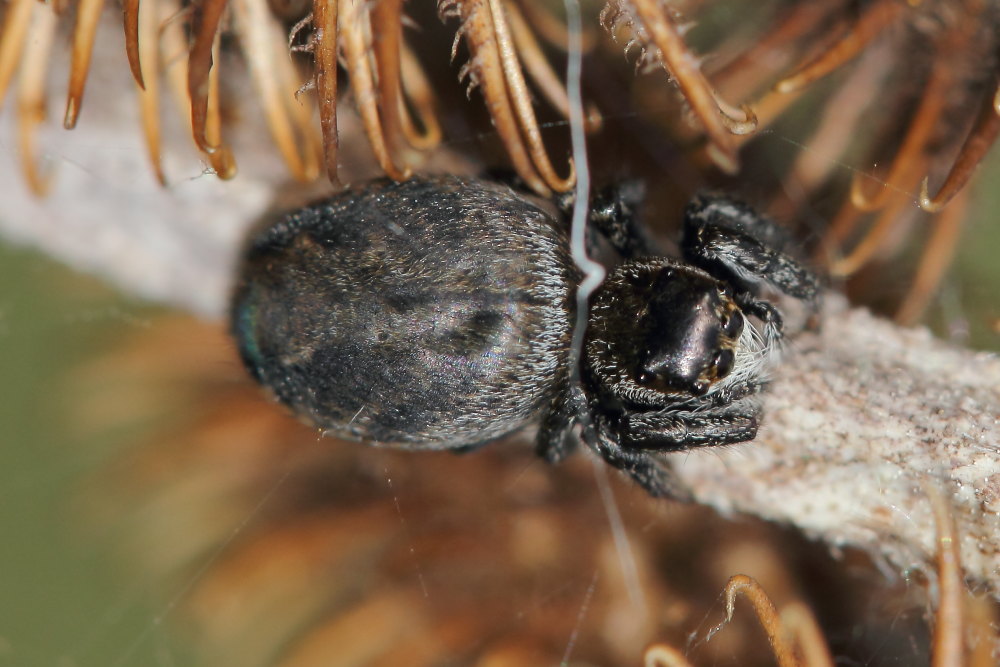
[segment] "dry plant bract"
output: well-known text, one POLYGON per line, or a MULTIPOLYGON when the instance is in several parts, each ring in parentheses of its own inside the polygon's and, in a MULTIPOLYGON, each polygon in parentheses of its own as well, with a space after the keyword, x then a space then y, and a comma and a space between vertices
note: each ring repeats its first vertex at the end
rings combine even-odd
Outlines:
MULTIPOLYGON (((933 620, 929 660, 931 667, 988 667, 995 664, 1000 652, 1000 636, 996 631, 996 605, 984 596, 975 596, 966 588, 963 579, 955 523, 946 501, 934 486, 928 485, 925 490, 933 510, 938 543, 936 575, 938 598, 933 620)), ((707 641, 733 621, 736 599, 742 597, 746 599, 760 623, 779 667, 833 667, 835 661, 815 615, 801 599, 795 599, 783 604, 779 611, 760 583, 750 576, 734 575, 724 587, 726 620, 708 632, 707 641)), ((644 652, 645 667, 693 667, 682 650, 668 644, 653 644, 644 652)))
POLYGON ((833 212, 818 255, 834 277, 847 278, 869 264, 899 255, 905 240, 918 236, 917 221, 930 227, 914 277, 895 317, 910 325, 921 317, 952 259, 965 211, 967 191, 962 190, 996 139, 1000 124, 997 54, 1000 50, 1000 4, 979 0, 938 1, 869 0, 861 2, 831 0, 826 2, 771 2, 766 27, 750 39, 739 29, 713 46, 718 57, 707 69, 724 94, 753 97, 760 130, 770 127, 812 88, 821 90, 817 122, 801 153, 782 178, 784 191, 777 194, 775 208, 799 217, 842 175, 836 165, 858 164, 840 209, 833 212))
MULTIPOLYGON (((628 51, 638 48, 637 67, 647 72, 664 69, 679 90, 689 122, 674 123, 667 129, 683 140, 695 131, 706 139, 690 145, 724 172, 736 173, 750 141, 795 108, 815 107, 817 121, 772 196, 772 209, 800 219, 834 190, 844 172, 837 165, 858 165, 816 254, 835 277, 848 279, 865 267, 900 255, 908 238, 927 236, 910 288, 896 310, 903 323, 917 322, 951 263, 966 208, 964 187, 1000 132, 1000 91, 997 87, 1000 5, 986 0, 772 0, 751 9, 723 0, 698 3, 649 0, 612 0, 590 12, 628 51), (733 17, 699 40, 710 45, 699 55, 688 41, 692 30, 721 16, 733 17)), ((427 7, 398 0, 322 0, 279 7, 260 0, 124 0, 120 12, 124 43, 119 54, 132 72, 145 145, 156 177, 164 183, 164 88, 181 111, 190 137, 211 170, 224 179, 237 174, 237 160, 228 137, 243 110, 256 98, 270 134, 293 178, 307 182, 324 172, 333 183, 338 180, 339 103, 346 89, 352 94, 369 147, 383 173, 400 180, 422 165, 447 131, 439 121, 438 76, 420 64, 437 45, 422 39, 421 24, 408 29, 404 9, 433 21, 427 7), (248 97, 225 83, 239 78, 233 58, 244 60, 255 94, 248 97), (347 86, 338 85, 338 72, 346 73, 347 86)), ((554 7, 525 0, 438 0, 435 10, 454 30, 452 72, 479 91, 510 164, 524 182, 539 193, 568 190, 574 179, 574 164, 550 156, 534 107, 542 99, 559 117, 568 118, 568 101, 556 61, 567 39, 554 7)), ((65 95, 63 127, 86 129, 84 97, 95 49, 103 47, 98 30, 112 29, 99 16, 119 10, 98 0, 7 0, 0 10, 0 100, 12 95, 23 179, 37 195, 51 191, 53 177, 38 139, 51 94, 65 95), (52 80, 63 58, 70 62, 64 86, 52 80)), ((594 130, 602 123, 597 108, 589 107, 587 126, 594 130)))
MULTIPOLYGON (((226 76, 221 48, 236 48, 246 64, 270 133, 293 177, 304 182, 315 178, 323 165, 331 182, 338 179, 338 70, 344 69, 371 148, 381 169, 393 179, 406 179, 422 153, 434 148, 442 137, 432 87, 421 66, 415 50, 404 33, 403 0, 317 0, 290 17, 277 15, 265 0, 207 0, 189 3, 178 0, 125 0, 121 10, 125 41, 123 53, 134 77, 148 152, 157 177, 165 182, 161 161, 161 85, 164 78, 185 115, 193 142, 217 175, 226 180, 236 175, 236 160, 226 139, 227 103, 220 77, 226 76)), ((571 162, 566 176, 558 176, 543 143, 525 73, 560 114, 568 114, 565 90, 530 25, 538 21, 551 36, 555 21, 529 2, 525 8, 510 0, 440 0, 437 10, 443 20, 458 18, 452 59, 463 40, 469 53, 458 75, 479 89, 516 172, 539 193, 569 189, 574 179, 571 162)), ((17 110, 24 177, 34 193, 45 194, 47 181, 38 170, 33 127, 43 121, 51 43, 65 23, 73 23, 64 127, 75 128, 81 112, 103 1, 83 0, 76 5, 15 0, 4 5, 0 44, 0 100, 18 70, 19 81, 17 110)), ((596 128, 600 118, 592 109, 588 125, 596 128)))

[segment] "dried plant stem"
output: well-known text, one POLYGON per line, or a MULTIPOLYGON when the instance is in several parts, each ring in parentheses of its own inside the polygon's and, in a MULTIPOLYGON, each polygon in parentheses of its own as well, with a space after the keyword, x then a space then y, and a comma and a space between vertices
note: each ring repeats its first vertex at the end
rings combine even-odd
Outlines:
MULTIPOLYGON (((926 483, 939 487, 955 517, 963 567, 972 577, 1000 590, 1000 359, 956 348, 931 337, 925 330, 904 329, 859 310, 849 310, 840 297, 829 296, 820 331, 795 337, 765 399, 765 421, 756 442, 725 448, 709 448, 671 456, 679 474, 691 486, 698 500, 727 513, 742 512, 793 525, 832 545, 852 545, 872 552, 902 571, 930 567, 938 546, 931 508, 924 490, 926 483)), ((102 214, 93 204, 98 219, 86 221, 87 244, 78 239, 79 216, 64 213, 80 193, 66 189, 72 182, 69 169, 59 188, 42 204, 24 192, 10 198, 2 226, 65 259, 117 277, 123 287, 220 317, 224 311, 230 260, 241 239, 238 224, 250 224, 256 217, 248 205, 265 206, 269 198, 256 190, 240 191, 208 179, 201 182, 213 194, 191 200, 188 212, 176 196, 171 207, 162 206, 169 221, 156 236, 148 233, 151 214, 147 199, 139 198, 136 211, 129 215, 126 202, 119 202, 117 215, 102 214), (193 245, 200 251, 172 255, 173 248, 193 245), (62 209, 66 225, 51 224, 62 209), (227 242, 219 244, 219 231, 226 229, 227 242), (162 242, 173 233, 176 243, 162 242), (109 247, 125 249, 108 255, 109 247)), ((9 177, 18 167, 11 157, 0 175, 9 177)), ((82 177, 80 187, 95 191, 95 180, 82 177)))
POLYGON ((338 134, 336 100, 337 100, 338 8, 338 0, 313 0, 313 22, 316 30, 314 50, 315 66, 315 79, 326 170, 329 180, 333 183, 337 183, 338 134))
POLYGON ((33 0, 12 0, 6 7, 3 23, 0 29, 0 105, 1 107, 12 78, 18 67, 32 15, 33 0))
POLYGON ((930 195, 928 179, 924 179, 921 188, 920 204, 923 209, 932 212, 937 212, 943 209, 947 204, 964 186, 1000 134, 1000 85, 995 93, 984 98, 981 110, 972 130, 966 139, 944 183, 934 195, 930 195))
POLYGON ((674 464, 700 500, 726 512, 743 512, 790 524, 833 545, 850 545, 865 549, 903 571, 929 568, 938 550, 934 514, 925 489, 929 485, 942 493, 956 521, 961 563, 970 576, 1000 591, 1000 358, 955 348, 933 338, 926 330, 901 328, 861 310, 849 310, 840 297, 829 297, 821 332, 796 339, 765 400, 765 424, 754 444, 676 455, 674 464))
POLYGON ((74 30, 72 64, 68 88, 67 103, 63 125, 67 129, 74 129, 80 111, 95 38, 101 14, 104 5, 103 0, 82 0, 78 3, 76 23, 74 30))
MULTIPOLYGON (((159 8, 157 0, 144 0, 140 6, 136 1, 136 35, 143 35, 141 40, 137 39, 133 73, 137 86, 143 130, 147 150, 157 181, 165 186, 166 180, 162 167, 161 152, 161 136, 159 116, 160 101, 159 62, 159 46, 156 37, 159 27, 159 8), (143 62, 150 73, 147 78, 142 75, 143 62)), ((126 34, 126 45, 132 42, 126 34)), ((134 62, 130 55, 130 63, 134 62)))
POLYGON ((39 163, 36 144, 38 127, 45 121, 46 113, 45 74, 53 45, 57 25, 55 12, 49 5, 35 4, 33 9, 32 32, 34 39, 29 41, 26 47, 26 57, 22 60, 17 100, 18 142, 23 161, 23 176, 33 194, 44 196, 49 190, 51 181, 49 173, 39 163))
POLYGON ((869 5, 859 17, 855 25, 839 40, 810 63, 778 82, 775 87, 780 92, 792 92, 829 74, 862 52, 866 46, 901 15, 906 6, 894 0, 878 0, 869 5))

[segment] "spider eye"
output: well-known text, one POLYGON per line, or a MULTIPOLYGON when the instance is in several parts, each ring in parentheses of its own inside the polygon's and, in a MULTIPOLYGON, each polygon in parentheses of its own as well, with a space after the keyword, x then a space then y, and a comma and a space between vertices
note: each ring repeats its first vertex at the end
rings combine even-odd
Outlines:
POLYGON ((725 349, 718 352, 713 361, 713 366, 715 370, 715 374, 716 378, 722 378, 728 375, 733 369, 735 358, 734 352, 730 349, 725 349))

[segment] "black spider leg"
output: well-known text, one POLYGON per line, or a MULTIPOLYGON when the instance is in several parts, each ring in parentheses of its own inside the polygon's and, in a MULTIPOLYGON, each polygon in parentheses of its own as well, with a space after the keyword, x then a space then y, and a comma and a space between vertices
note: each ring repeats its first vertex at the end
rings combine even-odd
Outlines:
POLYGON ((578 404, 572 399, 573 391, 568 386, 568 379, 563 378, 558 384, 558 390, 550 403, 543 412, 535 441, 535 448, 538 456, 553 464, 561 462, 576 449, 576 440, 567 436, 573 425, 577 422, 578 404))
POLYGON ((568 436, 573 425, 579 423, 581 427, 580 439, 607 463, 629 475, 652 496, 688 502, 694 499, 667 461, 659 460, 647 451, 623 449, 619 444, 617 436, 607 417, 592 410, 581 387, 577 386, 565 392, 555 401, 543 417, 536 442, 537 454, 550 463, 558 463, 567 457, 577 446, 577 440, 568 436))
POLYGON ((722 196, 701 194, 692 199, 685 212, 681 249, 686 260, 738 287, 736 299, 740 307, 781 331, 781 317, 773 306, 756 298, 760 283, 769 283, 784 293, 807 302, 815 310, 819 293, 819 282, 816 276, 798 261, 781 250, 785 243, 785 232, 768 218, 757 213, 748 205, 722 196))
POLYGON ((742 401, 761 392, 769 383, 767 380, 756 378, 748 378, 746 381, 728 386, 707 395, 702 400, 710 403, 712 407, 727 406, 733 404, 738 401, 742 401))
POLYGON ((599 430, 599 454, 610 464, 626 472, 652 495, 685 501, 692 500, 690 492, 670 465, 654 456, 659 452, 669 452, 749 441, 755 437, 758 429, 760 407, 754 400, 743 399, 725 409, 679 412, 674 408, 658 411, 630 414, 619 419, 619 423, 613 424, 605 418, 600 419, 603 428, 599 430))
POLYGON ((764 245, 779 252, 784 251, 792 240, 784 228, 746 203, 717 192, 698 192, 689 202, 684 213, 686 223, 688 219, 700 219, 707 223, 713 223, 751 236, 764 245))
MULTIPOLYGON (((644 232, 638 220, 641 206, 645 197, 645 184, 637 180, 626 180, 603 188, 592 195, 588 207, 588 223, 591 230, 599 231, 610 243, 624 260, 642 256, 659 255, 660 251, 644 232)), ((571 191, 556 195, 554 202, 567 220, 571 217, 576 195, 571 191)))
POLYGON ((631 413, 624 416, 618 426, 619 443, 623 448, 662 451, 678 451, 701 447, 745 442, 756 438, 761 410, 759 403, 751 398, 745 397, 722 408, 698 410, 696 405, 688 410, 680 411, 675 407, 662 410, 631 413))
MULTIPOLYGON (((594 255, 597 244, 593 232, 597 231, 606 237, 616 251, 625 259, 641 256, 661 254, 659 249, 647 238, 638 222, 639 209, 645 198, 646 187, 640 180, 627 180, 606 186, 591 196, 588 206, 588 233, 587 246, 588 254, 594 255)), ((516 172, 508 168, 498 167, 484 170, 484 178, 506 185, 516 191, 531 194, 531 189, 516 172)), ((576 198, 574 189, 566 192, 553 194, 552 201, 567 222, 571 220, 576 198)))
POLYGON ((667 498, 688 503, 693 500, 693 496, 668 462, 658 458, 649 451, 621 447, 618 431, 607 416, 599 413, 595 413, 594 431, 591 445, 605 462, 627 474, 653 497, 667 498))

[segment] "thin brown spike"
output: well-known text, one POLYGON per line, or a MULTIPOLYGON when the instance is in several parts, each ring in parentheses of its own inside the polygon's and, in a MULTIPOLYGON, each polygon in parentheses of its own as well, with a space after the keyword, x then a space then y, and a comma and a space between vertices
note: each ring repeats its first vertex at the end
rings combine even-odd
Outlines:
POLYGON ((843 248, 845 241, 858 225, 863 214, 848 200, 844 200, 828 227, 814 255, 814 261, 825 266, 829 266, 843 258, 843 248))
POLYGON ((147 150, 156 178, 162 186, 167 182, 163 173, 161 155, 159 111, 160 96, 159 91, 159 9, 157 0, 143 0, 142 4, 137 7, 136 38, 137 53, 136 64, 140 64, 148 70, 149 76, 143 77, 140 69, 140 78, 136 80, 139 95, 141 119, 145 137, 147 150))
POLYGON ((379 112, 377 91, 369 56, 370 51, 365 39, 368 18, 366 6, 362 0, 340 0, 339 17, 340 35, 343 39, 344 58, 349 74, 355 100, 367 137, 381 169, 394 180, 404 180, 410 176, 410 169, 397 167, 391 155, 383 133, 383 127, 379 112))
POLYGON ((712 73, 712 79, 723 91, 743 97, 754 94, 762 82, 773 77, 778 68, 783 67, 796 55, 792 45, 813 31, 831 13, 827 2, 803 2, 793 4, 776 25, 737 57, 712 73))
POLYGON ((793 92, 827 75, 855 57, 906 9, 906 4, 897 0, 876 0, 870 4, 844 36, 811 62, 777 83, 774 88, 781 93, 793 92))
POLYGON ((736 596, 741 595, 749 602, 770 643, 774 655, 780 667, 791 667, 799 664, 795 651, 773 603, 756 580, 746 575, 735 575, 728 581, 724 591, 726 603, 726 621, 731 621, 734 614, 736 596))
POLYGON ((0 109, 14 72, 22 58, 25 39, 28 34, 35 0, 11 0, 5 11, 3 26, 0 32, 0 109))
POLYGON ((182 122, 193 138, 191 106, 187 85, 188 79, 188 57, 189 46, 186 31, 186 27, 180 19, 185 11, 181 6, 180 0, 158 0, 159 45, 159 54, 164 64, 163 71, 173 101, 182 122))
POLYGON ((232 6, 236 32, 239 36, 244 56, 248 64, 252 78, 265 112, 265 117, 272 136, 293 177, 300 181, 309 181, 316 175, 307 171, 306 160, 301 157, 294 127, 288 113, 283 98, 288 91, 282 88, 278 61, 288 59, 283 31, 271 12, 265 0, 233 0, 232 6))
POLYGON ((371 27, 373 51, 377 74, 378 104, 383 132, 390 155, 398 155, 402 135, 400 111, 401 94, 400 71, 400 48, 402 28, 401 0, 380 0, 372 5, 370 23, 371 27))
POLYGON ((196 14, 197 24, 194 28, 194 38, 190 49, 188 63, 188 95, 190 99, 193 137, 198 148, 208 154, 215 152, 219 147, 207 139, 207 121, 209 100, 210 74, 213 68, 213 49, 222 15, 226 7, 227 0, 204 0, 200 11, 196 14))
POLYGON ((822 631, 815 616, 806 604, 800 601, 793 601, 782 608, 780 615, 782 624, 786 633, 793 637, 796 645, 803 658, 801 664, 810 667, 834 667, 834 661, 829 647, 822 631))
POLYGON ((755 112, 751 105, 744 103, 737 108, 730 105, 713 92, 716 104, 721 112, 720 118, 723 124, 732 135, 745 136, 753 134, 758 128, 759 122, 755 112))
MULTIPOLYGON (((558 18, 548 11, 549 6, 536 0, 514 0, 527 19, 527 23, 531 26, 533 31, 539 35, 550 44, 565 51, 568 44, 569 37, 565 21, 558 18)), ((592 49, 597 40, 595 31, 585 25, 580 33, 581 43, 581 49, 585 54, 592 49)))
POLYGON ((140 0, 123 0, 123 22, 126 54, 133 77, 141 89, 145 87, 142 73, 139 34, 139 26, 140 0))
POLYGON ((402 78, 407 99, 411 102, 423 128, 422 132, 417 130, 403 100, 400 101, 404 135, 411 146, 418 150, 428 150, 434 147, 440 142, 442 134, 433 106, 433 90, 414 55, 404 42, 402 46, 401 58, 402 78))
MULTIPOLYGON (((894 60, 872 50, 863 56, 858 66, 849 73, 843 84, 824 103, 820 120, 812 135, 804 142, 809 149, 800 151, 790 172, 795 183, 806 192, 814 192, 833 170, 842 164, 842 156, 851 144, 862 114, 866 111, 866 104, 859 104, 858 100, 876 99, 883 89, 885 78, 895 64, 894 60)), ((764 99, 796 99, 803 91, 790 94, 769 93, 764 99)), ((765 126, 772 118, 768 117, 764 122, 765 126)))
MULTIPOLYGON (((783 606, 779 614, 774 604, 757 580, 747 575, 739 574, 730 578, 723 592, 726 600, 726 620, 709 632, 708 639, 726 623, 731 623, 734 617, 736 596, 741 595, 746 598, 769 640, 773 654, 779 667, 834 667, 833 658, 814 614, 804 602, 794 599, 783 606)), ((644 656, 644 667, 693 667, 682 651, 665 644, 655 644, 646 649, 644 656)))
POLYGON ((996 140, 1000 129, 1000 105, 996 104, 1000 96, 1000 84, 994 94, 984 98, 981 110, 972 129, 966 139, 945 181, 933 197, 929 195, 928 178, 924 179, 921 186, 920 205, 925 211, 936 212, 944 208, 948 203, 965 185, 983 158, 996 140))
POLYGON ((524 79, 517 53, 511 39, 502 0, 488 0, 494 27, 496 44, 498 49, 508 96, 513 103, 520 127, 527 141, 529 151, 536 168, 548 187, 558 192, 563 192, 572 188, 575 182, 575 168, 571 158, 569 162, 569 174, 564 178, 559 177, 553 168, 543 141, 532 106, 531 97, 524 79))
POLYGON ((75 127, 82 104, 84 91, 91 60, 93 45, 104 0, 80 0, 78 6, 72 46, 72 60, 65 116, 63 123, 67 130, 75 127))
POLYGON ((852 181, 850 198, 853 204, 862 211, 872 211, 882 207, 892 192, 909 191, 916 183, 914 177, 914 165, 922 164, 924 160, 922 156, 931 135, 937 126, 947 97, 947 92, 953 81, 950 66, 941 58, 937 58, 933 67, 927 84, 924 89, 918 108, 911 121, 902 144, 893 161, 886 177, 877 193, 873 197, 864 192, 862 177, 866 175, 856 173, 852 181))
MULTIPOLYGON (((454 655, 474 655, 475 647, 481 645, 482 638, 490 632, 488 615, 470 613, 460 610, 438 618, 436 622, 421 628, 419 632, 406 636, 386 647, 385 652, 376 659, 372 659, 372 664, 384 667, 404 665, 408 667, 433 667, 441 665, 441 657, 445 652, 454 655)), ((475 657, 475 664, 485 667, 488 663, 495 666, 515 664, 510 661, 487 663, 480 654, 475 657)), ((540 664, 529 661, 516 664, 540 664)))
POLYGON ((653 644, 646 649, 643 656, 643 667, 692 667, 690 661, 688 661, 683 652, 671 646, 664 644, 653 644))
POLYGON ((51 185, 50 174, 41 172, 38 167, 35 143, 37 126, 45 120, 45 103, 46 77, 52 45, 57 25, 57 15, 51 6, 34 2, 30 28, 32 39, 28 40, 22 59, 19 79, 17 107, 18 136, 24 175, 32 193, 40 197, 45 196, 51 185))
MULTIPOLYGON (((774 122, 793 104, 798 100, 798 94, 782 95, 773 92, 767 93, 753 104, 752 111, 756 120, 756 131, 766 127, 774 122)), ((741 146, 748 141, 753 139, 755 135, 751 133, 736 135, 733 138, 737 147, 741 146)))
MULTIPOLYGON (((532 30, 516 4, 508 4, 506 7, 510 30, 514 45, 525 68, 537 87, 552 107, 556 109, 563 118, 569 118, 569 103, 566 90, 560 78, 554 71, 536 39, 532 30)), ((596 131, 602 123, 600 112, 592 105, 588 105, 584 128, 589 132, 596 131)))
MULTIPOLYGON (((218 67, 212 67, 209 74, 206 108, 205 136, 207 144, 213 149, 205 152, 216 174, 220 179, 228 180, 236 176, 237 169, 231 150, 222 142, 221 133, 222 124, 221 115, 218 67)), ((218 60, 220 37, 217 33, 212 49, 212 60, 218 60)))
POLYGON ((996 630, 1000 621, 997 617, 995 599, 989 594, 983 593, 978 595, 967 597, 968 637, 968 644, 970 652, 966 667, 995 667, 995 654, 994 650, 998 639, 996 630))
POLYGON ((532 190, 546 197, 552 192, 538 173, 524 144, 504 81, 503 71, 490 10, 485 0, 470 0, 455 7, 460 12, 461 30, 471 51, 470 62, 465 66, 470 68, 470 74, 478 78, 486 106, 515 171, 532 190))
POLYGON ((931 656, 931 667, 950 667, 963 665, 965 661, 965 629, 964 613, 966 590, 961 561, 960 539, 950 507, 939 489, 930 482, 924 485, 932 508, 937 536, 937 565, 939 598, 935 617, 931 656))
POLYGON ((896 321, 904 325, 914 325, 922 316, 948 268, 952 262, 961 233, 967 207, 967 193, 963 193, 933 220, 934 228, 924 248, 915 276, 907 293, 895 316, 896 321))
POLYGON ((292 59, 286 56, 279 39, 272 46, 279 55, 275 61, 281 100, 283 101, 300 143, 304 179, 310 181, 314 180, 320 175, 322 155, 322 142, 314 122, 312 105, 299 102, 297 95, 301 87, 301 74, 292 59))
POLYGON ((853 250, 846 256, 833 263, 830 268, 830 275, 837 277, 845 277, 854 273, 871 259, 883 246, 888 239, 891 232, 899 222, 899 217, 911 200, 905 193, 895 193, 876 221, 853 250))
MULTIPOLYGON (((675 79, 691 109, 702 125, 712 145, 709 152, 718 167, 727 173, 735 173, 739 168, 735 141, 722 118, 724 112, 717 103, 717 97, 708 81, 680 35, 675 23, 656 0, 633 0, 632 5, 637 16, 649 34, 652 44, 659 50, 663 65, 675 79)), ((739 123, 751 120, 745 117, 729 119, 739 123)))
MULTIPOLYGON (((328 664, 330 654, 344 655, 341 664, 392 664, 381 661, 381 657, 390 647, 420 634, 414 626, 413 620, 421 611, 419 592, 399 587, 387 589, 370 595, 316 624, 301 636, 283 658, 281 664, 285 667, 305 667, 328 664)), ((478 664, 505 664, 500 662, 490 663, 484 659, 476 660, 478 664)))
POLYGON ((338 184, 337 167, 338 143, 337 124, 337 74, 338 52, 338 0, 313 0, 314 46, 314 75, 322 136, 324 157, 328 178, 332 184, 338 184))

